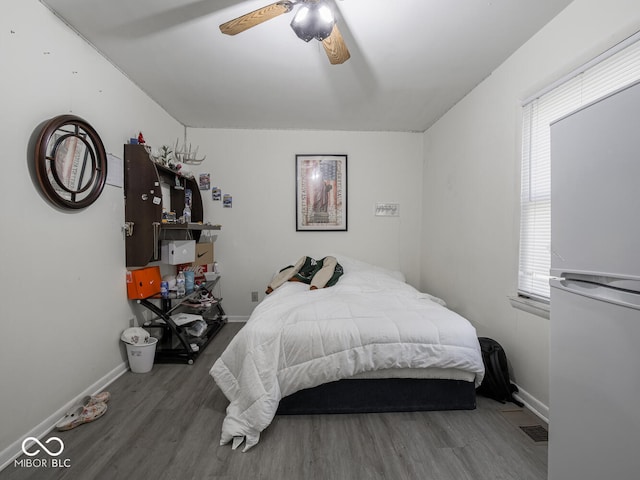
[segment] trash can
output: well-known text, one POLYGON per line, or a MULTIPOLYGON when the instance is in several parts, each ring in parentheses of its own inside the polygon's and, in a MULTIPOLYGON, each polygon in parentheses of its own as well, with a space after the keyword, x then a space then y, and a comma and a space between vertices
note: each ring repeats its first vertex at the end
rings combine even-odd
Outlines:
POLYGON ((135 373, 146 373, 152 370, 155 356, 156 346, 158 339, 150 336, 149 332, 139 327, 132 327, 125 330, 121 336, 121 340, 126 344, 127 354, 131 371, 135 373))
POLYGON ((147 373, 151 371, 153 367, 157 341, 158 341, 155 337, 150 337, 147 343, 134 344, 126 343, 127 354, 131 371, 134 373, 147 373))

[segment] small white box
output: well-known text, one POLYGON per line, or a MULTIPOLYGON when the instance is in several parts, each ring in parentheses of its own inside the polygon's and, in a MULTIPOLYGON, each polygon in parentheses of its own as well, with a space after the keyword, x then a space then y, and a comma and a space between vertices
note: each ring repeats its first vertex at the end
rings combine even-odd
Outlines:
POLYGON ((161 248, 161 261, 168 264, 175 265, 194 262, 195 258, 196 243, 195 240, 173 240, 169 241, 162 241, 161 248))

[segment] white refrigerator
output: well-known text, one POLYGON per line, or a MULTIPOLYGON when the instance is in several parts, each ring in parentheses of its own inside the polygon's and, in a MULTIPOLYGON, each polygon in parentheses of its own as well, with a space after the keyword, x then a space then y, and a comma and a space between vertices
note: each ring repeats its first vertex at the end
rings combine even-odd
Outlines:
POLYGON ((551 126, 551 276, 551 282, 549 440, 549 480, 635 480, 640 478, 640 84, 634 84, 559 120, 551 126))

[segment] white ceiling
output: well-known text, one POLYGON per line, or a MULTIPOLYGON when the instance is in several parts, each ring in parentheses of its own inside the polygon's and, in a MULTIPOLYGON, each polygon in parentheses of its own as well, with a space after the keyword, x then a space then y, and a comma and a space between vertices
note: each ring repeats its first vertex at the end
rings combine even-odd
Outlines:
POLYGON ((294 12, 275 18, 235 36, 223 35, 218 28, 219 24, 269 4, 276 0, 41 0, 182 124, 193 127, 266 129, 364 130, 369 131, 424 131, 487 76, 511 54, 566 6, 570 0, 337 0, 338 24, 352 57, 342 65, 330 65, 321 44, 315 40, 306 43, 296 37, 289 25, 294 12))

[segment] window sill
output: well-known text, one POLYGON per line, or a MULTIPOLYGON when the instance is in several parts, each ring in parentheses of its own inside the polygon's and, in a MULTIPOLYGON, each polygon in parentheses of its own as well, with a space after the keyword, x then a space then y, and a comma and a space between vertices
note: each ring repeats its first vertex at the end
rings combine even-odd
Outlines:
POLYGON ((546 303, 542 302, 519 296, 508 296, 509 300, 513 308, 519 309, 538 316, 548 319, 550 318, 550 305, 546 303))

